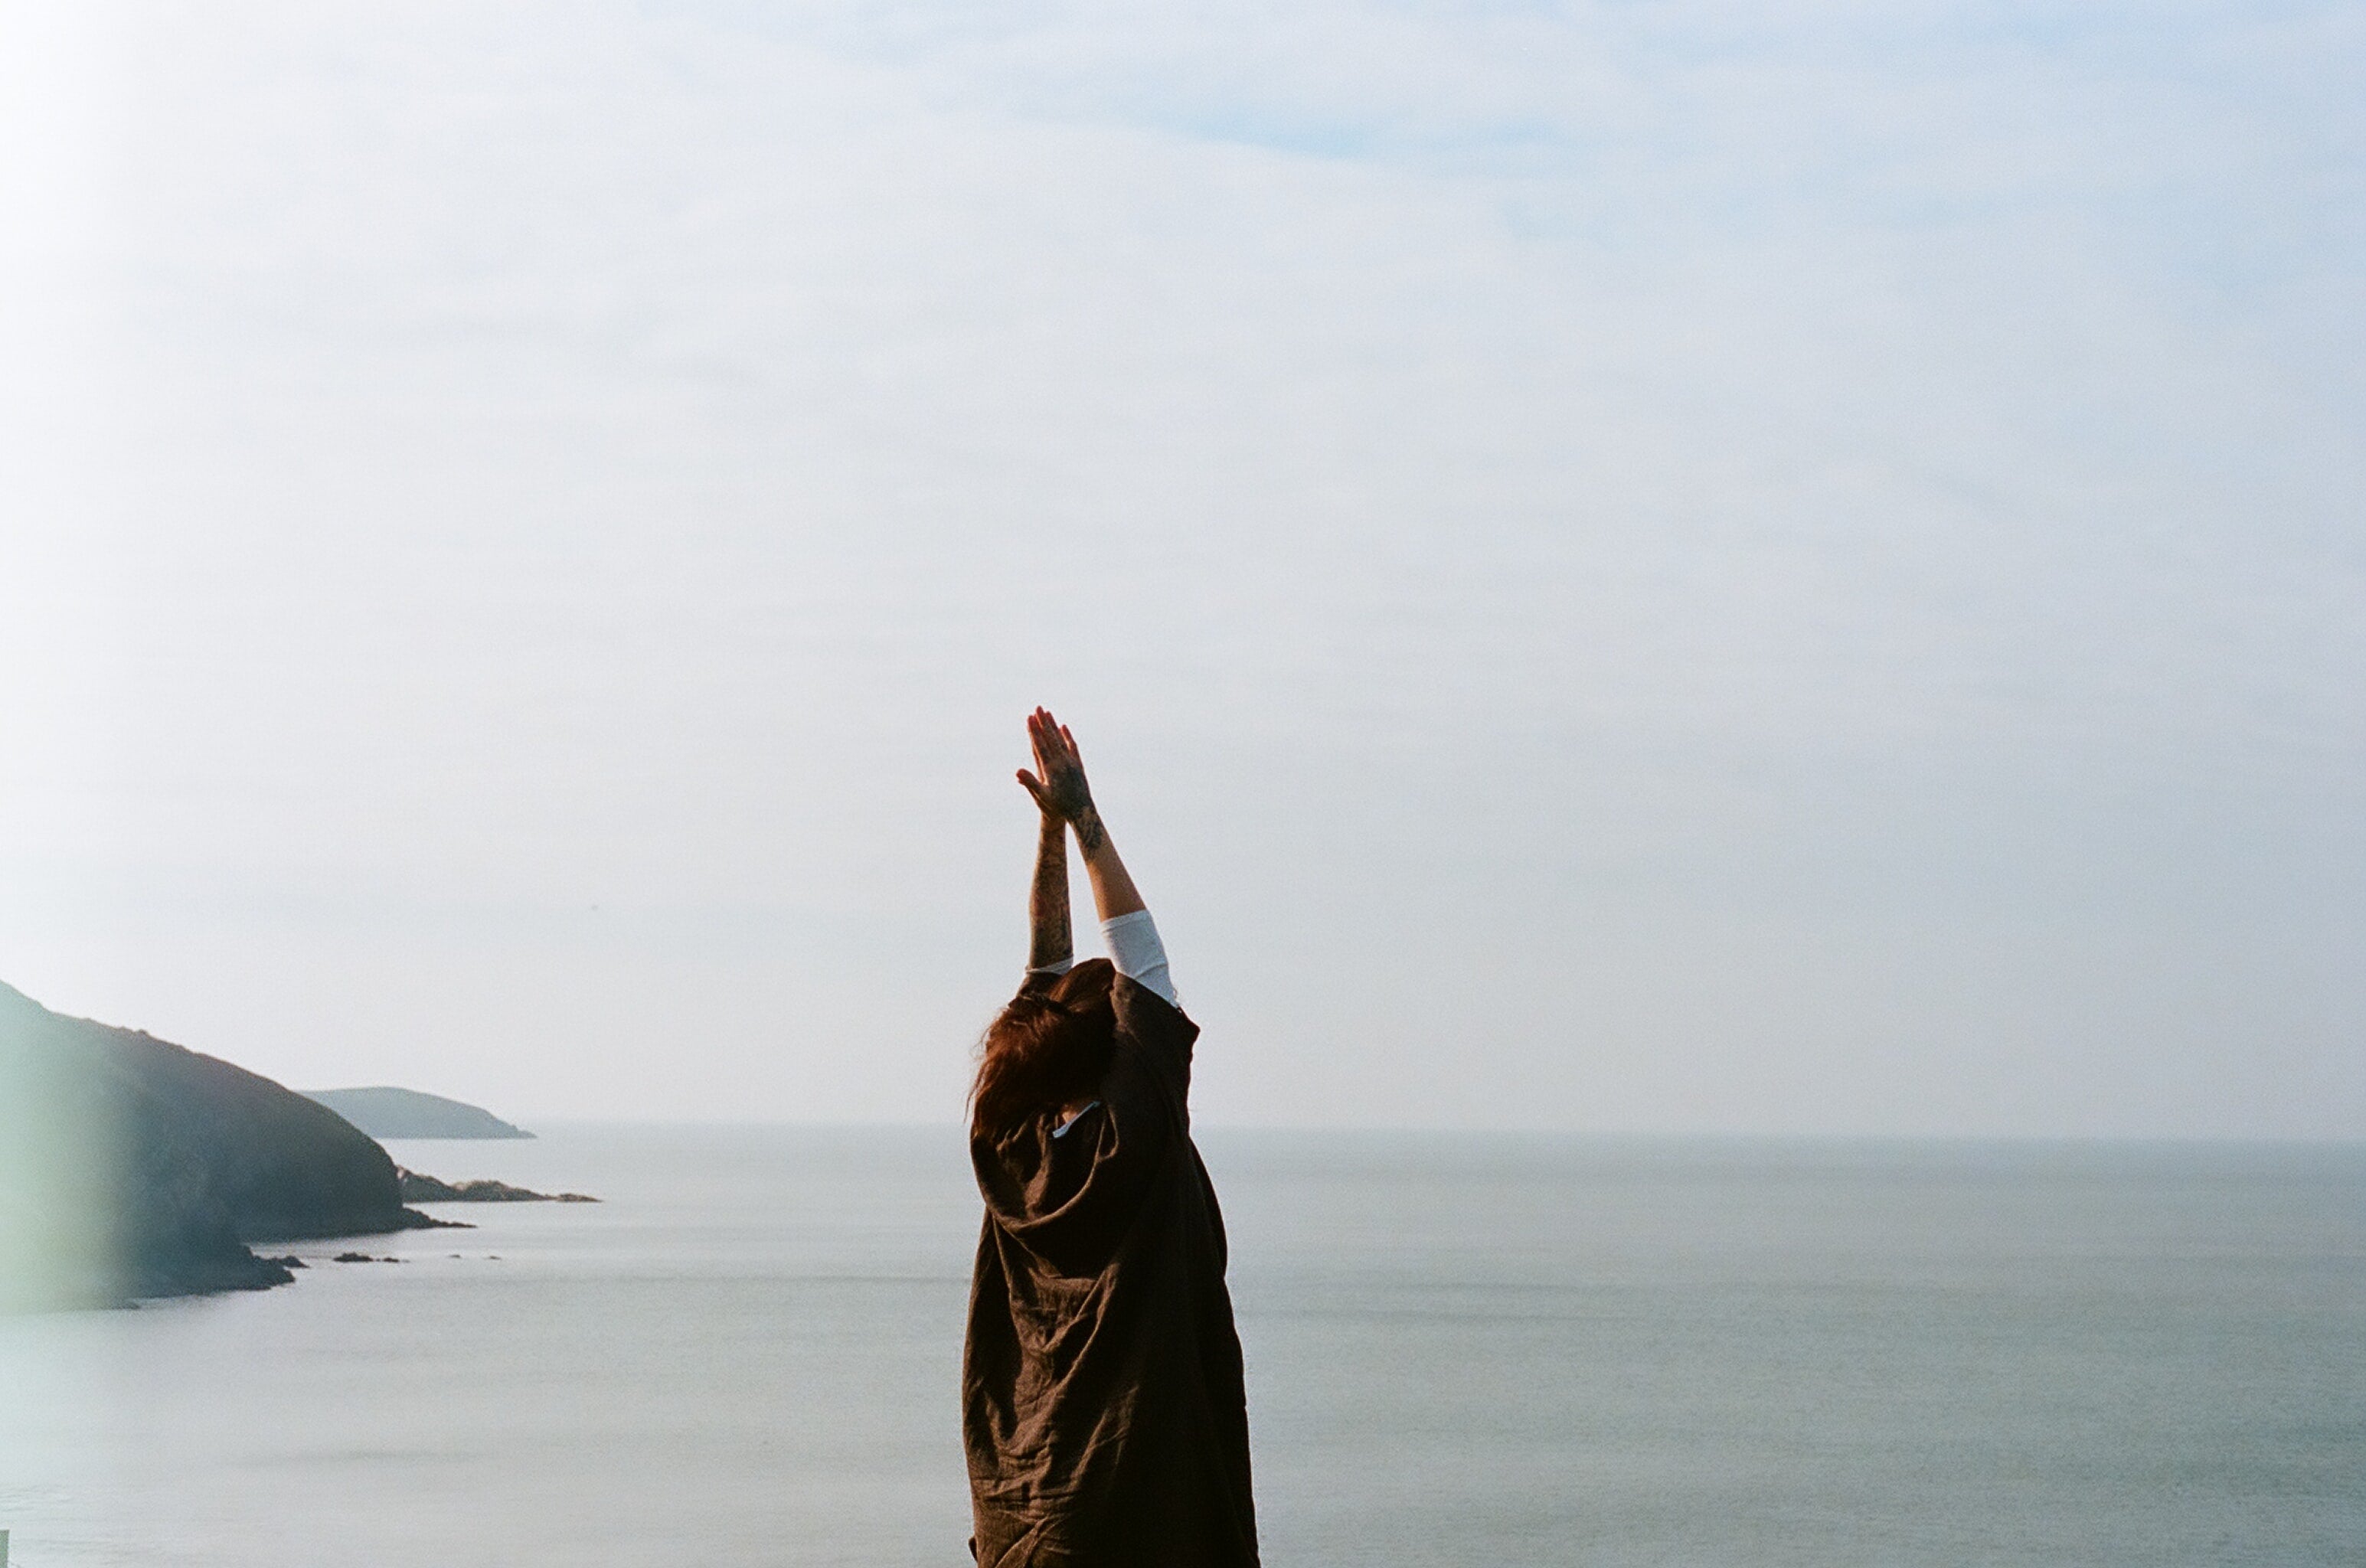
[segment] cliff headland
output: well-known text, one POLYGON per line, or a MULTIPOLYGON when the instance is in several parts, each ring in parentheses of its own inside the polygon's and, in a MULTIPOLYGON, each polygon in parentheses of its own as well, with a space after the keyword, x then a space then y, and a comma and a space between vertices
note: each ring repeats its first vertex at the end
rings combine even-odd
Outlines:
POLYGON ((259 1075, 139 1032, 59 1014, 0 984, 0 1311, 117 1303, 145 1297, 269 1287, 293 1278, 281 1261, 256 1256, 249 1243, 387 1233, 443 1224, 404 1205, 396 1168, 383 1147, 335 1112, 259 1075))

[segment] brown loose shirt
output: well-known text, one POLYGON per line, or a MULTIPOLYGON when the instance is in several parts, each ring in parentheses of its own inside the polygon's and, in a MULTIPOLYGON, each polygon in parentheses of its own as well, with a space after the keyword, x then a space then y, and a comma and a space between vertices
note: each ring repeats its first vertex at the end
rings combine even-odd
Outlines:
POLYGON ((1215 1195, 1189 1133, 1188 1089, 1196 1024, 1155 993, 1121 976, 1115 982, 1116 1050, 1098 1103, 1056 1138, 1060 1111, 1044 1112, 996 1137, 973 1136, 971 1156, 986 1207, 974 1275, 963 1371, 964 1426, 978 1561, 987 1568, 1221 1568, 1257 1563, 1242 1360, 1224 1276, 1227 1246, 1215 1195))

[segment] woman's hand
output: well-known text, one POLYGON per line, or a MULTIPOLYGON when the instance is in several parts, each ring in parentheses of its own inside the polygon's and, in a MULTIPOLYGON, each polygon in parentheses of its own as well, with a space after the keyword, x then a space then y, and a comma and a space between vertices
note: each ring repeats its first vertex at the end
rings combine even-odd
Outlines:
POLYGON ((1093 801, 1074 737, 1041 706, 1028 719, 1028 728, 1041 776, 1021 769, 1016 776, 1041 807, 1046 826, 1062 822, 1074 829, 1084 859, 1099 916, 1105 921, 1144 908, 1143 900, 1115 849, 1093 801))
POLYGON ((1016 775, 1046 816, 1081 826, 1096 817, 1090 791, 1072 734, 1040 705, 1027 720, 1029 737, 1041 775, 1021 768, 1016 775))

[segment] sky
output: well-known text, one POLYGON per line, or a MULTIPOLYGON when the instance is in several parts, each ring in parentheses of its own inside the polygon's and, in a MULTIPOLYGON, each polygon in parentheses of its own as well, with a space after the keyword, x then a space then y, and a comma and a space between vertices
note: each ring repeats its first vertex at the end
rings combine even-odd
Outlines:
POLYGON ((1034 703, 1070 721, 1203 1033, 1193 1103, 1204 1123, 1854 1135, 2366 1137, 2366 12, 2344 4, 633 4, 488 0, 0 5, 0 978, 60 1010, 146 1029, 304 1088, 401 1083, 535 1119, 956 1122, 975 1041, 1022 964, 1032 809, 1011 778, 1034 703))

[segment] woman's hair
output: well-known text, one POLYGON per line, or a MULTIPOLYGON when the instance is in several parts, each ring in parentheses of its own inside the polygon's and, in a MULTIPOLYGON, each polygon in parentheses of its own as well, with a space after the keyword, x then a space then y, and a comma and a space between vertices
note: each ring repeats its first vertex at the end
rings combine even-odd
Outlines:
POLYGON ((1077 964, 1047 987, 1028 989, 1014 998, 986 1031, 971 1097, 974 1132, 995 1135, 1031 1115, 1090 1094, 1105 1077, 1114 1051, 1115 1021, 1111 993, 1116 970, 1108 959, 1095 958, 1077 964))

